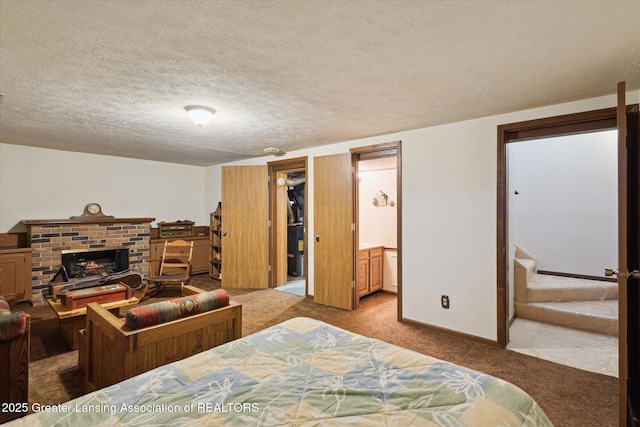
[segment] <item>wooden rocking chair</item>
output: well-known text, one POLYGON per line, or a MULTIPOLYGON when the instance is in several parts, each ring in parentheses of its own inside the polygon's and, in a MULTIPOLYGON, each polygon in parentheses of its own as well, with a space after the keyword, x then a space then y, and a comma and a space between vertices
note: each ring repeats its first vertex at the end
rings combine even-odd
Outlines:
POLYGON ((177 240, 173 241, 166 241, 164 247, 158 275, 153 277, 149 277, 140 297, 140 301, 148 294, 150 286, 154 295, 163 289, 166 285, 180 285, 181 289, 181 296, 184 286, 189 283, 191 275, 191 264, 193 249, 193 241, 189 242, 182 240, 177 240))

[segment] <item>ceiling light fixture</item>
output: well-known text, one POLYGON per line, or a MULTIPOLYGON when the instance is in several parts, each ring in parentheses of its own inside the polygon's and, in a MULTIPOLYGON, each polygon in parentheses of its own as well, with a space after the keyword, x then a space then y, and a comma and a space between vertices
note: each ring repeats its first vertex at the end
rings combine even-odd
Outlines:
POLYGON ((209 123, 216 112, 217 111, 209 107, 197 105, 190 105, 183 107, 186 111, 193 123, 201 127, 209 123))

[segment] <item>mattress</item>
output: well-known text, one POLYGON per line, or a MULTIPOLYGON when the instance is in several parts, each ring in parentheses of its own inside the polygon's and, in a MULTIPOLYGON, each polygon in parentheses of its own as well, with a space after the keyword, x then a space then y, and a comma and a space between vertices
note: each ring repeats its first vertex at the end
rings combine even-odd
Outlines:
POLYGON ((174 363, 153 370, 62 404, 48 407, 36 404, 31 409, 39 411, 12 422, 13 425, 146 425, 311 426, 320 425, 443 426, 552 426, 551 422, 536 402, 525 392, 510 382, 375 339, 359 335, 310 318, 294 318, 269 328, 174 363))

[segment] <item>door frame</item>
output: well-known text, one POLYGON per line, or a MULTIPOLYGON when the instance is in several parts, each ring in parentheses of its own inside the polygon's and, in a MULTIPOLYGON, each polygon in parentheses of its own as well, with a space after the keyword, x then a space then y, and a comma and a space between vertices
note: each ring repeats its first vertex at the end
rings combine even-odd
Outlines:
MULTIPOLYGON (((396 178, 397 202, 397 219, 396 223, 397 231, 397 321, 402 322, 402 210, 402 165, 401 140, 392 142, 353 148, 350 150, 352 158, 353 176, 354 181, 353 184, 354 221, 355 225, 353 262, 357 267, 358 257, 359 231, 359 211, 358 207, 359 193, 359 185, 357 179, 357 164, 359 160, 372 159, 386 157, 395 156, 396 160, 397 174, 396 178)), ((357 285, 353 287, 354 297, 354 308, 358 308, 359 300, 357 285)))
MULTIPOLYGON (((282 208, 278 202, 278 187, 277 180, 278 174, 304 171, 306 180, 308 180, 308 156, 267 162, 269 179, 269 220, 270 224, 269 237, 269 263, 270 267, 269 278, 269 287, 277 287, 278 263, 278 239, 284 238, 279 235, 276 220, 278 217, 278 210, 282 208)), ((305 202, 304 217, 304 262, 305 296, 308 296, 308 243, 307 239, 308 221, 308 187, 308 181, 306 181, 304 191, 305 202)))
MULTIPOLYGON (((507 277, 509 264, 507 247, 508 241, 508 201, 507 163, 506 148, 509 143, 553 137, 617 129, 616 107, 538 119, 502 125, 498 125, 497 164, 497 244, 496 248, 497 268, 497 344, 504 349, 509 341, 508 332, 511 319, 509 315, 509 290, 507 277)), ((628 106, 626 111, 631 111, 632 106, 628 106)))

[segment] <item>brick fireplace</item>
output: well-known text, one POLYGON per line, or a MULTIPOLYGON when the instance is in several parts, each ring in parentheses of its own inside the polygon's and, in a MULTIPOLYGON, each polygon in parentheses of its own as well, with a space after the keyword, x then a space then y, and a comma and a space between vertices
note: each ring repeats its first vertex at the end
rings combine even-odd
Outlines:
POLYGON ((148 278, 149 267, 148 263, 150 251, 150 224, 156 218, 115 218, 109 217, 87 218, 78 218, 55 220, 22 220, 28 229, 27 236, 29 245, 32 249, 32 290, 42 289, 45 293, 48 292, 48 284, 62 264, 62 251, 84 250, 101 248, 110 249, 129 248, 129 268, 148 278))

